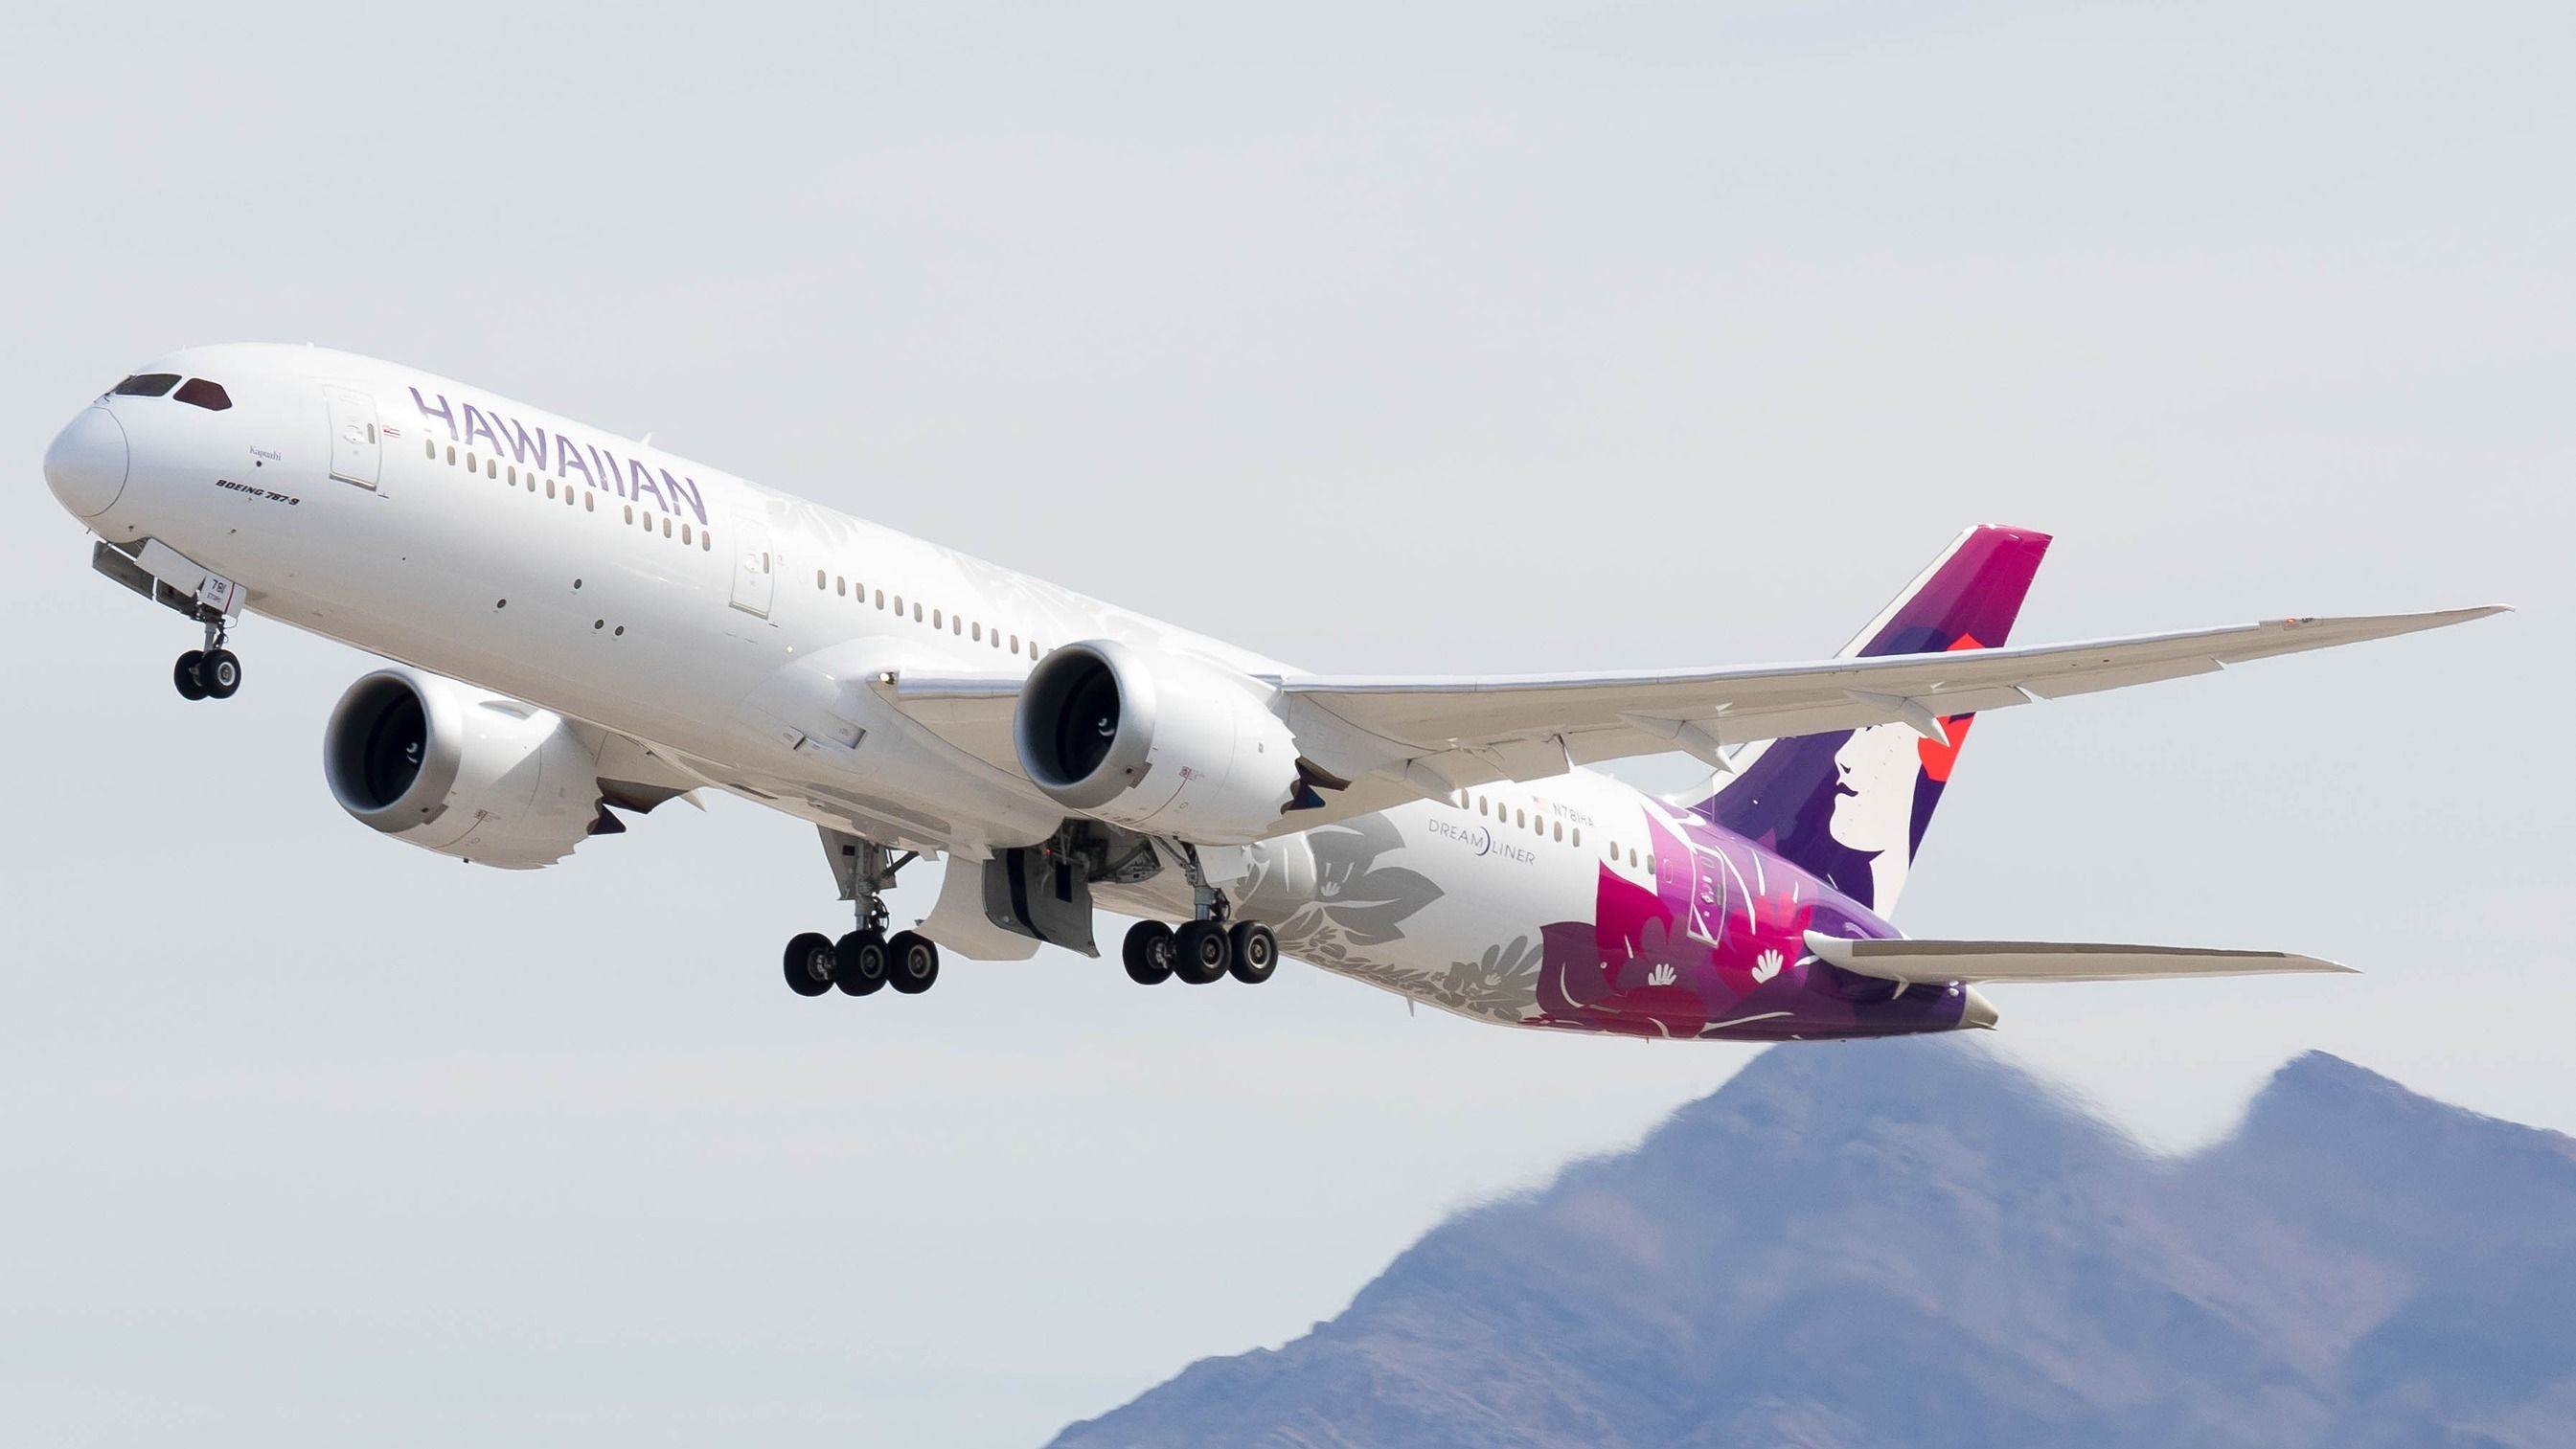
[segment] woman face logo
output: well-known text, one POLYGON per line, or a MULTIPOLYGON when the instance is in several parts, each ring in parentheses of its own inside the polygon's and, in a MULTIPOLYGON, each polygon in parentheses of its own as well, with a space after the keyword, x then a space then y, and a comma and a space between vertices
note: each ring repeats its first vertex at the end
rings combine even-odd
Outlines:
POLYGON ((1918 735, 1908 726, 1894 724, 1873 726, 1854 731, 1835 755, 1836 777, 1829 832, 1838 844, 1871 855, 1878 900, 1889 900, 1911 857, 1909 840, 1917 774, 1921 764, 1918 735))

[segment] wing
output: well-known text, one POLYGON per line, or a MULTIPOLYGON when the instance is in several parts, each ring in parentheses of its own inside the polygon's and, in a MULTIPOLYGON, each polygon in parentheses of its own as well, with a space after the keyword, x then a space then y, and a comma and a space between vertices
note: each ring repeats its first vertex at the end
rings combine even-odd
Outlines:
MULTIPOLYGON (((1753 741, 1903 723, 1936 740, 1947 737, 1944 720, 1966 714, 2218 671, 2227 665, 2423 631, 2505 612, 2496 606, 2404 615, 2287 619, 2240 626, 2061 644, 1887 655, 1711 670, 1471 677, 1285 676, 1274 681, 1277 708, 1326 787, 1321 808, 1289 811, 1274 833, 1284 834, 1493 781, 1545 779, 1580 764, 1681 750, 1725 770, 1730 747, 1753 741)), ((1023 780, 1010 735, 1020 681, 1010 676, 885 671, 873 686, 915 722, 967 754, 1023 780)))
POLYGON ((2250 625, 2074 643, 1844 658, 1806 663, 1693 671, 1440 678, 1297 676, 1280 680, 1290 723, 1313 760, 1343 776, 1393 771, 1431 794, 1499 779, 1538 779, 1577 764, 1681 749, 1724 770, 1727 748, 1745 742, 1901 723, 1939 740, 1948 717, 2217 671, 2227 665, 2444 627, 2504 611, 2488 607, 2403 615, 2274 620, 2250 625))
POLYGON ((2206 950, 2135 945, 1892 939, 1845 939, 1809 931, 1804 941, 1816 958, 1857 974, 1899 982, 2080 982, 2169 979, 2292 973, 2351 973, 2353 968, 2312 957, 2274 952, 2206 950))

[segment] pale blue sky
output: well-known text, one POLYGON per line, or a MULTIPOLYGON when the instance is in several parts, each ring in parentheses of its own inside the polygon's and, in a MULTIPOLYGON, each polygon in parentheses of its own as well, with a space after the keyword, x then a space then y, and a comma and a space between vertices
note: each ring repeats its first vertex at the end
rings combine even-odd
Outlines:
POLYGON ((23 511, 0 545, 15 593, 0 746, 19 768, 0 856, 0 1437, 27 1444, 686 1443, 1031 1445, 1186 1364, 1302 1332, 1441 1213, 1635 1136, 1745 1062, 1742 1048, 1569 1040, 1481 1028, 1294 966, 1263 990, 1138 991, 1108 963, 958 964, 929 998, 796 1001, 775 980, 779 940, 841 919, 811 834, 739 803, 662 814, 544 874, 498 875, 401 848, 339 816, 318 778, 319 730, 360 656, 254 621, 238 700, 187 707, 166 682, 187 626, 94 578, 36 463, 63 418, 139 359, 189 341, 310 339, 448 372, 1322 670, 1568 669, 1797 658, 1830 649, 1964 523, 2019 522, 2060 535, 2022 623, 2027 638, 2503 600, 2526 612, 2452 633, 1998 716, 1979 727, 1906 898, 1911 931, 2306 949, 2363 966, 2364 978, 1998 991, 2007 1045, 2166 1144, 2214 1133, 2272 1065, 2319 1046, 2481 1110, 2576 1130, 2568 940, 2570 427, 2576 307, 2563 6, 1808 4, 1164 7, 66 7, 0 20, 7 327, 0 423, 23 511))

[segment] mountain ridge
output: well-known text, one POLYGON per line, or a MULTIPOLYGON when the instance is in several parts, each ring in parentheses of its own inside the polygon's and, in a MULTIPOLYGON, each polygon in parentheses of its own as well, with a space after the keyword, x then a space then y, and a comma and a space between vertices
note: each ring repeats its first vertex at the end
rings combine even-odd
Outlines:
POLYGON ((1425 1233, 1329 1320, 1281 1348, 1199 1361, 1122 1408, 1063 1430, 1056 1449, 1119 1445, 1842 1445, 2565 1443, 2575 1431, 2576 1142, 2441 1104, 2324 1052, 2303 1054, 2272 1075, 2228 1136, 2184 1157, 2158 1158, 2118 1129, 1980 1048, 1926 1040, 1767 1051, 1716 1092, 1675 1111, 1630 1151, 1575 1162, 1544 1187, 1463 1210, 1425 1233))

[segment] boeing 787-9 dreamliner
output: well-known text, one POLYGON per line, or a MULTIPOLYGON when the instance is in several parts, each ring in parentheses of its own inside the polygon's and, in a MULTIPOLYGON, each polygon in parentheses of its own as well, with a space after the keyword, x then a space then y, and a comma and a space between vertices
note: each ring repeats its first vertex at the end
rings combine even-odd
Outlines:
POLYGON ((1831 659, 1772 665, 1544 675, 1376 677, 1312 673, 441 377, 332 350, 246 343, 187 349, 152 363, 76 413, 43 461, 51 491, 94 535, 94 568, 202 628, 173 675, 188 700, 230 698, 244 678, 230 635, 251 614, 299 626, 394 661, 350 685, 323 728, 324 779, 346 813, 390 839, 496 868, 540 868, 674 799, 720 789, 809 823, 856 919, 844 934, 800 933, 784 949, 785 984, 804 996, 929 990, 944 957, 1024 959, 1045 941, 1093 956, 1095 909, 1137 917, 1121 955, 1136 983, 1266 981, 1282 954, 1488 1023, 1663 1037, 1818 1040, 1993 1026, 1979 983, 2342 970, 2303 955, 2126 945, 1905 939, 1889 922, 1975 713, 2453 624, 2496 609, 2268 622, 2064 644, 2007 643, 2049 538, 2021 527, 1969 528, 1831 659), (1660 799, 1586 767, 1676 751, 1714 771, 1702 798, 1660 799), (931 914, 897 931, 883 894, 911 862, 947 857, 931 914))

